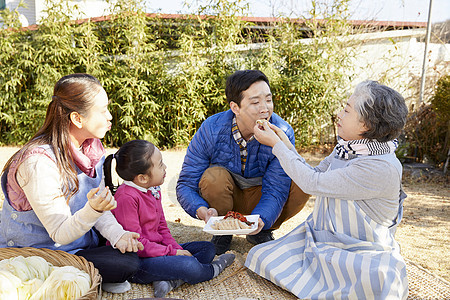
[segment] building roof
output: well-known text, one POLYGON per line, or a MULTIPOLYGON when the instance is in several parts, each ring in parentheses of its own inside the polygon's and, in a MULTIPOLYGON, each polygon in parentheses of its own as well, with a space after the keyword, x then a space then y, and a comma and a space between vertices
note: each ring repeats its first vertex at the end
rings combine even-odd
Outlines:
MULTIPOLYGON (((424 28, 427 26, 427 22, 415 22, 393 21, 358 20, 347 20, 350 24, 356 27, 360 27, 365 26, 375 28, 381 28, 394 30, 403 29, 424 28)), ((174 14, 148 13, 145 15, 150 18, 157 17, 162 19, 181 20, 189 20, 214 18, 216 16, 202 15, 174 14)), ((268 28, 273 27, 274 23, 286 21, 287 19, 271 17, 238 17, 242 20, 248 22, 253 23, 257 26, 268 28)), ((74 20, 75 25, 90 21, 91 22, 101 22, 111 20, 111 15, 106 16, 94 17, 84 19, 74 20)), ((34 24, 26 27, 22 27, 22 30, 36 30, 40 25, 34 24)), ((289 19, 289 21, 301 24, 311 20, 301 19, 289 19)), ((328 20, 316 19, 316 22, 320 23, 324 23, 328 20)))

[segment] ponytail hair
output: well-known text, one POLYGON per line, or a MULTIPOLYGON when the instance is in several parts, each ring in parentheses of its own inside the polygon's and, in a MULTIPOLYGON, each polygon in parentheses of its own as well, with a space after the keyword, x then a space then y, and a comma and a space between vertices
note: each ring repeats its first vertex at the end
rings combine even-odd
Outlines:
POLYGON ((112 160, 114 159, 115 155, 116 154, 111 154, 106 157, 103 167, 104 175, 105 186, 109 187, 110 192, 111 190, 112 195, 114 195, 116 191, 118 186, 115 186, 112 181, 112 169, 111 171, 112 165, 112 160))
POLYGON ((151 168, 153 167, 151 158, 155 150, 154 144, 145 140, 132 140, 122 145, 118 151, 114 154, 110 154, 105 160, 104 165, 104 170, 105 184, 111 191, 114 194, 118 187, 113 184, 112 179, 112 160, 116 159, 116 171, 120 178, 127 181, 132 181, 138 174, 146 174, 150 175, 151 168))
POLYGON ((56 164, 62 179, 63 192, 67 201, 79 190, 79 184, 76 171, 74 167, 73 159, 70 146, 71 140, 69 132, 71 122, 70 115, 72 112, 76 112, 85 117, 94 104, 93 100, 103 89, 98 79, 91 75, 82 73, 75 73, 63 77, 55 84, 52 97, 47 109, 44 123, 34 136, 18 151, 11 157, 5 165, 2 172, 6 171, 14 160, 21 160, 28 151, 40 145, 49 145, 55 155, 56 164))

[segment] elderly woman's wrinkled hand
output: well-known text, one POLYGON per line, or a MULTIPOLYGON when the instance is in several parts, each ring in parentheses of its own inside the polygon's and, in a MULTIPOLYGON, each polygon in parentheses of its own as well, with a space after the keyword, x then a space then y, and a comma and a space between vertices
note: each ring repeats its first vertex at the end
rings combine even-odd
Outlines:
POLYGON ((293 146, 289 139, 286 135, 281 129, 274 125, 266 121, 265 120, 261 129, 261 125, 256 125, 254 128, 254 135, 257 140, 262 144, 272 147, 281 140, 290 150, 293 146))
POLYGON ((290 149, 294 147, 285 133, 285 132, 276 126, 270 123, 268 123, 269 126, 277 135, 286 146, 289 150, 290 149))
POLYGON ((136 252, 139 250, 143 250, 144 248, 143 244, 137 239, 141 236, 138 233, 134 232, 125 232, 119 240, 115 245, 115 246, 121 253, 130 252, 136 252))
POLYGON ((262 125, 259 124, 255 125, 254 130, 254 137, 262 144, 272 147, 277 143, 280 139, 274 131, 269 127, 269 123, 265 120, 262 125))

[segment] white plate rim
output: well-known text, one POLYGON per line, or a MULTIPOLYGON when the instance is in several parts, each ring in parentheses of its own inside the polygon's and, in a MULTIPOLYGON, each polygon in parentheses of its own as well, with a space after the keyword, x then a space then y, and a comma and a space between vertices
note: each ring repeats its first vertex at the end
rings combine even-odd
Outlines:
POLYGON ((211 225, 216 221, 220 220, 224 218, 224 216, 212 217, 211 217, 205 225, 203 229, 204 232, 215 235, 246 235, 252 232, 257 229, 258 225, 258 220, 260 216, 259 214, 254 214, 256 215, 244 215, 247 219, 249 221, 254 223, 250 229, 228 230, 215 230, 211 228, 211 225))

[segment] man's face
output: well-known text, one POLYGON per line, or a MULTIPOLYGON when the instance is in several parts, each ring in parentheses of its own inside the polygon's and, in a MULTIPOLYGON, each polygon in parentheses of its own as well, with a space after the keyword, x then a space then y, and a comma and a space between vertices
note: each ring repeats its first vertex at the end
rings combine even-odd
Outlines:
POLYGON ((273 107, 272 94, 267 83, 263 81, 259 81, 254 83, 246 90, 242 92, 243 97, 239 107, 235 102, 231 102, 230 106, 236 117, 238 126, 241 133, 246 140, 253 135, 253 130, 257 120, 262 119, 269 120, 273 112, 273 107))

